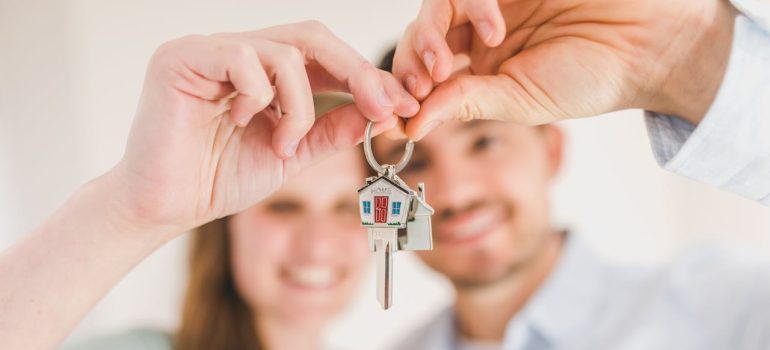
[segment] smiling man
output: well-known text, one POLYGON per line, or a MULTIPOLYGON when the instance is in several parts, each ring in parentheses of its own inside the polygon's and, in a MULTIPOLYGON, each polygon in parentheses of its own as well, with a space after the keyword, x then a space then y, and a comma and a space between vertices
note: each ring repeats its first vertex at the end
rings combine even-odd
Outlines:
MULTIPOLYGON (((615 265, 600 258, 582 242, 580 234, 566 231, 551 225, 549 206, 549 188, 562 163, 563 134, 555 125, 529 126, 505 122, 476 120, 471 122, 444 122, 416 144, 410 164, 398 175, 411 186, 424 181, 429 191, 427 200, 434 208, 434 250, 417 253, 423 262, 449 279, 454 287, 456 299, 453 305, 395 348, 421 350, 566 349, 763 349, 770 346, 770 334, 764 331, 770 324, 770 267, 765 261, 736 256, 726 251, 695 251, 665 266, 643 268, 615 265)), ((393 165, 402 154, 404 141, 378 137, 374 144, 376 158, 393 165)), ((389 69, 389 56, 383 60, 383 68, 389 69)))

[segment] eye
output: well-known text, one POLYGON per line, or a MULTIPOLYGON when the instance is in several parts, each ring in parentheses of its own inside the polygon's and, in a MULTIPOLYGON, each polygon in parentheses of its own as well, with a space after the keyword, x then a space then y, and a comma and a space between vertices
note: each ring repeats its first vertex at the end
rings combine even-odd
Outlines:
POLYGON ((478 152, 483 151, 494 145, 498 140, 496 137, 488 135, 482 135, 475 139, 472 145, 471 150, 473 152, 478 152))
POLYGON ((429 162, 424 158, 413 158, 409 163, 401 172, 409 174, 414 173, 418 173, 428 168, 429 162))
POLYGON ((339 203, 336 208, 336 211, 341 214, 348 215, 358 215, 358 212, 359 208, 357 202, 353 201, 346 201, 339 203))
POLYGON ((288 214, 298 212, 301 210, 301 206, 298 202, 287 200, 282 200, 278 201, 274 201, 268 204, 267 207, 268 211, 278 214, 288 214))

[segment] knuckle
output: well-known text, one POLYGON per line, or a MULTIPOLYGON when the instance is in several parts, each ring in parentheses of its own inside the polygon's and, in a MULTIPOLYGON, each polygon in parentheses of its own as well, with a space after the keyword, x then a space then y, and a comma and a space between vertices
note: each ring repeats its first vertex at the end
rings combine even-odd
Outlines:
POLYGON ((316 35, 321 34, 330 33, 330 31, 326 25, 319 21, 314 19, 312 20, 307 20, 299 23, 299 26, 304 29, 305 32, 309 34, 314 34, 316 35))
POLYGON ((209 35, 209 37, 215 38, 218 39, 229 39, 235 37, 234 33, 224 32, 217 32, 219 33, 214 33, 209 35))
POLYGON ((178 64, 182 57, 186 47, 189 47, 202 40, 202 36, 196 35, 189 35, 168 41, 160 45, 154 52, 150 60, 148 70, 157 74, 168 70, 178 64))
POLYGON ((297 42, 302 49, 306 51, 306 56, 313 57, 316 45, 333 45, 335 41, 337 44, 342 43, 327 26, 321 22, 316 20, 309 20, 300 23, 301 30, 302 34, 300 38, 298 38, 297 42))
POLYGON ((281 61, 285 67, 292 67, 300 65, 304 66, 305 62, 303 53, 297 48, 290 45, 286 45, 283 49, 281 53, 282 60, 281 61))
POLYGON ((230 59, 240 62, 244 62, 249 61, 255 59, 256 55, 254 51, 249 45, 241 43, 228 43, 224 48, 225 51, 230 59))
POLYGON ((179 51, 185 46, 190 45, 191 43, 200 39, 199 36, 193 35, 186 36, 171 40, 164 43, 159 46, 155 51, 152 58, 153 62, 161 62, 165 61, 171 57, 176 56, 179 51))
POLYGON ((274 93, 272 88, 268 87, 263 91, 262 91, 255 97, 256 103, 258 106, 262 106, 262 108, 266 108, 274 99, 274 93))
POLYGON ((358 69, 359 72, 366 75, 379 76, 379 69, 375 67, 372 63, 367 60, 363 58, 359 58, 358 69))
MULTIPOLYGON (((465 122, 477 119, 482 119, 482 111, 478 103, 476 103, 476 99, 463 98, 461 102, 459 110, 456 112, 455 119, 465 122)), ((465 79, 456 79, 452 85, 457 90, 454 96, 469 96, 473 89, 469 81, 465 79)))
POLYGON ((355 63, 347 70, 343 79, 353 94, 356 95, 365 91, 370 85, 379 84, 380 80, 379 71, 372 63, 362 58, 355 63))
POLYGON ((295 119, 295 124, 300 128, 303 130, 306 130, 310 128, 314 124, 315 120, 315 113, 312 108, 310 110, 305 112, 298 116, 299 117, 295 119))
POLYGON ((290 116, 284 116, 285 120, 284 128, 285 128, 287 132, 298 135, 307 133, 312 127, 315 121, 315 118, 311 111, 306 111, 302 112, 298 112, 290 116))

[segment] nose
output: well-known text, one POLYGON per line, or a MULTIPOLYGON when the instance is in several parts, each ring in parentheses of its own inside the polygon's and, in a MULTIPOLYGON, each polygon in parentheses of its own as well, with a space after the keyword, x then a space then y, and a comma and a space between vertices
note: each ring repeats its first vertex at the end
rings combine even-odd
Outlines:
POLYGON ((448 156, 434 158, 434 168, 430 178, 432 183, 430 188, 426 189, 428 202, 436 209, 439 214, 446 209, 453 208, 462 207, 474 202, 484 195, 484 183, 482 175, 484 169, 478 169, 468 162, 455 156, 448 156))
POLYGON ((292 248, 302 260, 308 263, 312 263, 325 262, 334 257, 335 252, 338 252, 339 240, 343 235, 338 232, 339 228, 337 227, 329 214, 321 212, 306 214, 302 219, 297 221, 292 244, 292 248))

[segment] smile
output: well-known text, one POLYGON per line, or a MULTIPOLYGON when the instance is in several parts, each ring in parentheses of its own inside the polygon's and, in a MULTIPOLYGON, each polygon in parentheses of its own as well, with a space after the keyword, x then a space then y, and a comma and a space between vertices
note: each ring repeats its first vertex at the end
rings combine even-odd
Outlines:
POLYGON ((305 290, 325 290, 334 287, 341 278, 340 274, 330 267, 316 266, 307 266, 303 267, 294 267, 284 269, 282 275, 289 285, 305 290))
POLYGON ((503 210, 496 208, 492 208, 486 207, 467 212, 441 222, 437 230, 436 239, 438 243, 445 244, 452 244, 469 243, 479 241, 493 232, 504 222, 505 216, 503 210))

